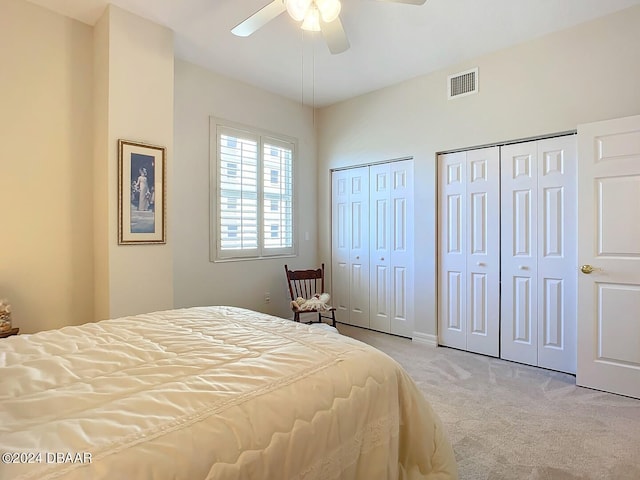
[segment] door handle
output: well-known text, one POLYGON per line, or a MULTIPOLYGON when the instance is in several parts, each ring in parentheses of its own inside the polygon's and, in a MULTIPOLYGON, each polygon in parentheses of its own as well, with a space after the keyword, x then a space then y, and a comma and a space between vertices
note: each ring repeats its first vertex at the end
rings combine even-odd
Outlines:
POLYGON ((582 273, 586 274, 590 274, 596 270, 592 265, 586 264, 584 265, 582 265, 580 269, 582 273))

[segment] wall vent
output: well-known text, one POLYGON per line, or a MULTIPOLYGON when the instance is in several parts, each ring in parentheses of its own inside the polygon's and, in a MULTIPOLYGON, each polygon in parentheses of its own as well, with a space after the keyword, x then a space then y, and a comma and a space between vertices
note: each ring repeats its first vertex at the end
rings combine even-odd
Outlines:
POLYGON ((448 99, 456 98, 473 94, 478 93, 478 67, 452 75, 448 76, 447 83, 448 81, 448 99))

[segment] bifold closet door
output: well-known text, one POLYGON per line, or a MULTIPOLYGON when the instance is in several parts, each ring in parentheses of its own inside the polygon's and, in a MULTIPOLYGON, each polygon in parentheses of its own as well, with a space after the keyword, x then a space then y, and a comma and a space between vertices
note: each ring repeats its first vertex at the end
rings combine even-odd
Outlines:
POLYGON ((403 160, 341 170, 332 172, 332 288, 333 304, 337 309, 336 318, 340 322, 407 337, 411 337, 414 329, 414 200, 413 159, 403 160))
POLYGON ((499 147, 480 149, 440 155, 438 160, 439 176, 439 263, 438 326, 439 344, 493 356, 499 356, 499 301, 500 269, 499 260, 500 199, 499 147))
POLYGON ((576 248, 576 141, 574 135, 503 146, 501 150, 501 201, 502 221, 501 274, 502 278, 501 297, 501 358, 566 372, 575 373, 576 365, 576 279, 577 275, 576 248))
POLYGON ((370 328, 380 331, 410 337, 413 331, 413 195, 413 160, 406 160, 370 166, 370 267, 370 328))
POLYGON ((336 317, 338 321, 358 326, 369 327, 369 170, 367 166, 345 170, 335 171, 332 175, 332 293, 333 305, 337 308, 336 317))

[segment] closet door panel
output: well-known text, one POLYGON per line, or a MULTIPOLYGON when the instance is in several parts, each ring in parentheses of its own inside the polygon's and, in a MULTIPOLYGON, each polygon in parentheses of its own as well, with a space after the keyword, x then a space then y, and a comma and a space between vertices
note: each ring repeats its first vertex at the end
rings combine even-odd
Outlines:
POLYGON ((466 166, 467 170, 466 195, 467 210, 466 225, 466 278, 467 308, 466 312, 467 322, 467 350, 493 356, 499 356, 499 348, 500 314, 499 310, 500 266, 499 241, 500 221, 500 159, 498 146, 484 149, 471 150, 467 152, 466 166))
POLYGON ((537 366, 538 333, 537 328, 538 304, 537 251, 537 168, 538 162, 536 141, 501 147, 501 211, 502 215, 501 266, 502 285, 501 292, 501 357, 507 359, 537 366))
POLYGON ((439 181, 439 222, 438 229, 440 236, 439 242, 438 317, 438 342, 442 345, 463 349, 467 349, 467 338, 466 299, 467 293, 466 270, 467 230, 466 179, 467 173, 465 152, 438 155, 439 181))
POLYGON ((390 274, 390 304, 391 308, 390 325, 390 332, 394 334, 409 337, 413 336, 414 326, 414 234, 413 226, 415 221, 414 210, 414 178, 413 159, 390 163, 390 191, 389 198, 391 219, 389 232, 390 248, 384 258, 389 260, 390 274))
POLYGON ((371 232, 370 257, 370 329, 386 332, 390 332, 391 306, 391 278, 390 259, 391 221, 390 192, 390 164, 385 164, 371 166, 369 170, 370 176, 370 226, 371 232))
POLYGON ((350 245, 351 239, 350 228, 351 224, 349 196, 349 170, 341 170, 332 173, 332 270, 331 303, 336 309, 336 319, 340 322, 350 324, 350 305, 349 301, 350 293, 350 245))
POLYGON ((350 293, 349 304, 350 308, 349 317, 351 325, 369 327, 369 170, 367 166, 348 170, 350 175, 349 182, 350 237, 350 250, 349 254, 350 270, 350 293))
POLYGON ((577 246, 577 198, 576 185, 577 181, 576 140, 575 136, 566 136, 538 141, 538 210, 539 214, 538 247, 538 318, 539 322, 538 335, 538 366, 571 373, 576 373, 576 328, 576 301, 577 261, 575 244, 577 246))

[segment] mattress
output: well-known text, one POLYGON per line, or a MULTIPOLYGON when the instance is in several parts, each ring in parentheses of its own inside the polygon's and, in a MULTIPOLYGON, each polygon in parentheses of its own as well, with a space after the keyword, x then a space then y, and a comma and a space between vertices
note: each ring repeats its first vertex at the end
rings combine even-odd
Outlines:
POLYGON ((170 310, 121 318, 0 340, 0 479, 321 479, 457 479, 455 460, 440 421, 408 375, 394 360, 370 346, 330 331, 239 308, 221 306, 170 310))

